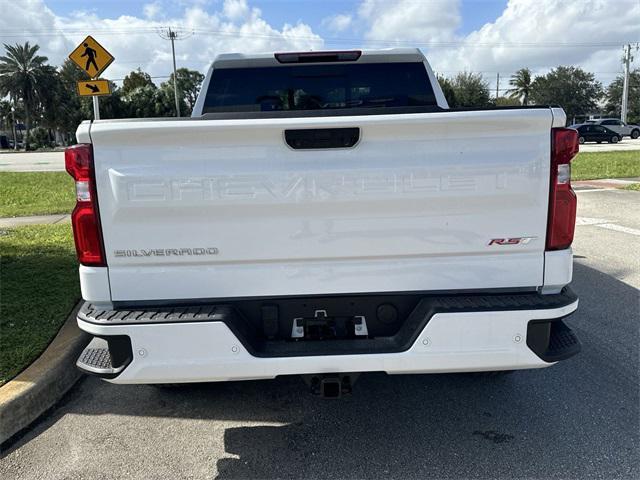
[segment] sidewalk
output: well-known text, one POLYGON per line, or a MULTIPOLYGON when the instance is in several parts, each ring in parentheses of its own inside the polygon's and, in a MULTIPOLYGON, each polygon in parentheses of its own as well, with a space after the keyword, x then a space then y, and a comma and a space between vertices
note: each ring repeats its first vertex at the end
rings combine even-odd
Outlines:
POLYGON ((572 186, 577 190, 607 189, 611 189, 622 188, 635 183, 640 183, 640 177, 631 177, 633 178, 611 179, 600 179, 592 180, 572 181, 572 186))
POLYGON ((9 152, 0 154, 0 171, 15 172, 46 171, 65 171, 64 156, 64 151, 34 152, 9 152))
POLYGON ((22 217, 0 218, 0 228, 8 228, 28 225, 49 224, 70 223, 70 214, 58 214, 56 215, 48 215, 30 216, 22 217))

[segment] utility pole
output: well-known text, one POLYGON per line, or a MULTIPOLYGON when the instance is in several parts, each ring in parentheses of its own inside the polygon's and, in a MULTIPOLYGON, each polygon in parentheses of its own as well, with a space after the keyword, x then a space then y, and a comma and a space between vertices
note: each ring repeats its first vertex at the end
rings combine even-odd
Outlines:
MULTIPOLYGON (((625 51, 623 60, 624 64, 623 93, 622 91, 621 119, 624 123, 626 121, 628 109, 628 96, 630 76, 630 64, 634 59, 631 54, 632 44, 628 44, 624 46, 625 51)), ((636 52, 640 47, 640 43, 636 43, 635 48, 636 52)))
POLYGON ((499 72, 497 72, 496 85, 496 91, 495 98, 497 99, 499 95, 499 90, 500 76, 499 72))
POLYGON ((174 84, 174 94, 176 109, 176 116, 180 118, 180 110, 178 93, 177 84, 177 74, 175 54, 175 49, 174 42, 177 34, 169 28, 168 31, 169 37, 171 41, 172 53, 173 60, 174 84))
POLYGON ((177 85, 177 71, 176 64, 175 47, 174 43, 176 39, 177 40, 183 39, 193 34, 193 32, 188 32, 188 34, 185 34, 172 29, 171 27, 167 27, 167 30, 159 30, 158 33, 161 37, 161 38, 170 40, 171 42, 173 65, 173 72, 174 78, 173 82, 174 90, 174 95, 176 111, 176 116, 179 117, 181 116, 180 109, 178 88, 177 85))
POLYGON ((626 122, 628 106, 628 98, 629 76, 629 70, 631 58, 631 44, 625 45, 624 66, 624 71, 623 90, 622 94, 621 117, 622 122, 626 122))

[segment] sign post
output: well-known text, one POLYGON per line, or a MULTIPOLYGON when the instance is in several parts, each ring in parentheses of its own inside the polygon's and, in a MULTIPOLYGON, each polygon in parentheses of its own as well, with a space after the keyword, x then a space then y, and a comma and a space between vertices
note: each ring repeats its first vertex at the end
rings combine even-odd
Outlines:
POLYGON ((100 119, 100 115, 99 102, 98 96, 92 96, 92 100, 94 113, 94 120, 98 120, 100 119))
POLYGON ((98 96, 107 95, 111 93, 109 82, 106 80, 96 78, 116 59, 108 51, 91 36, 87 36, 69 56, 69 59, 73 62, 90 76, 91 80, 78 82, 77 87, 80 96, 91 96, 93 101, 94 117, 95 120, 100 119, 99 105, 98 96))

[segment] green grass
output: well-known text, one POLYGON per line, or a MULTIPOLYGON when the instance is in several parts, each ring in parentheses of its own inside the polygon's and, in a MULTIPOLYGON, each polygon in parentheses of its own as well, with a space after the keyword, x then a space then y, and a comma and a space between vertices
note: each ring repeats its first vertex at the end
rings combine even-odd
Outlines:
POLYGON ((74 180, 65 172, 0 172, 0 188, 2 192, 0 206, 0 217, 8 217, 66 213, 70 213, 75 204, 74 180))
POLYGON ((624 190, 640 191, 640 183, 632 183, 634 184, 630 184, 622 188, 626 189, 624 190))
POLYGON ((21 227, 0 232, 0 386, 11 379, 38 357, 57 333, 80 296, 76 257, 70 224, 58 225, 42 225, 21 227))
POLYGON ((615 151, 613 152, 588 152, 580 153, 572 163, 572 180, 585 180, 611 178, 640 177, 640 151, 615 151))

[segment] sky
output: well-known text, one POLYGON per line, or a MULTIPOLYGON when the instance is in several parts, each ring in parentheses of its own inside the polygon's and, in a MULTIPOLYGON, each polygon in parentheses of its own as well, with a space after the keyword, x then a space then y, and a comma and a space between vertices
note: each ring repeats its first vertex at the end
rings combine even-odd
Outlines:
MULTIPOLYGON (((28 41, 39 45, 52 64, 59 65, 84 37, 89 33, 117 58, 102 77, 118 81, 137 67, 150 73, 157 84, 165 80, 171 72, 171 45, 158 34, 171 25, 184 38, 176 42, 177 65, 205 72, 217 53, 320 50, 358 48, 420 47, 437 73, 452 76, 461 71, 481 72, 495 91, 497 73, 502 77, 501 94, 507 87, 508 77, 521 67, 529 67, 537 75, 559 65, 576 65, 593 72, 605 86, 622 72, 623 44, 640 42, 640 0, 254 0, 6 0, 0 0, 0 43, 11 44, 28 41)), ((640 67, 640 54, 638 50, 633 66, 640 67)))

